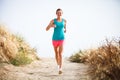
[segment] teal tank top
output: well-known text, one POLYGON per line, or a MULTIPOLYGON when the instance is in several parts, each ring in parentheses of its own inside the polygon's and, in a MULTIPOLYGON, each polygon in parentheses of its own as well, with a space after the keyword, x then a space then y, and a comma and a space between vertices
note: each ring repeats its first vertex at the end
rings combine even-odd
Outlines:
POLYGON ((64 27, 65 23, 63 18, 61 22, 57 21, 57 19, 54 19, 54 23, 55 25, 53 35, 52 40, 64 40, 65 36, 64 38, 64 27))

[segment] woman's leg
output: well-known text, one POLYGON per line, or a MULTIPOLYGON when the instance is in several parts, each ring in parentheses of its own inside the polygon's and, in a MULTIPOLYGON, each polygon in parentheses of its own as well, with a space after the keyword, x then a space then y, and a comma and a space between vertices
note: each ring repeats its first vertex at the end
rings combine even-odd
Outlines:
POLYGON ((54 48, 56 61, 58 65, 59 69, 59 74, 63 73, 62 72, 62 58, 63 46, 63 41, 60 41, 59 44, 59 46, 56 46, 54 41, 53 43, 53 46, 54 48))
POLYGON ((56 61, 58 65, 60 65, 59 62, 59 58, 58 47, 55 47, 54 45, 54 49, 56 61))
POLYGON ((63 45, 62 45, 58 47, 58 49, 59 55, 58 53, 59 57, 58 61, 59 63, 59 74, 62 74, 62 55, 63 49, 63 45))
POLYGON ((60 45, 59 48, 59 62, 60 66, 59 66, 61 70, 62 64, 62 55, 63 49, 63 45, 60 45))

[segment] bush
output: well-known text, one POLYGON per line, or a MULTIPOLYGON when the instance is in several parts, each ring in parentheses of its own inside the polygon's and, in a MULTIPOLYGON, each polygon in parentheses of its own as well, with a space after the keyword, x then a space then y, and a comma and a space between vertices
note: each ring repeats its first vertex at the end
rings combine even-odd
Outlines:
POLYGON ((31 48, 29 44, 24 40, 24 38, 19 35, 14 34, 10 33, 8 29, 3 25, 0 25, 0 63, 2 62, 6 62, 11 63, 15 65, 20 65, 27 64, 33 61, 33 60, 37 60, 39 59, 37 55, 36 54, 36 50, 35 48, 31 48))
POLYGON ((75 54, 70 57, 70 61, 75 62, 83 62, 87 63, 88 67, 88 68, 87 72, 90 77, 91 80, 120 80, 120 75, 119 77, 120 73, 120 39, 106 40, 108 39, 106 39, 105 43, 101 46, 95 49, 91 49, 83 51, 79 51, 79 52, 75 54))
POLYGON ((12 62, 10 63, 16 66, 23 65, 30 64, 33 60, 26 56, 24 55, 26 54, 23 53, 19 54, 9 62, 12 62))
POLYGON ((91 80, 120 80, 120 75, 119 77, 120 73, 120 40, 114 40, 110 41, 106 40, 106 44, 103 45, 97 49, 93 50, 90 51, 89 56, 87 59, 87 62, 89 66, 88 71, 89 76, 90 74, 91 80))
POLYGON ((10 60, 11 64, 16 65, 16 66, 23 65, 30 64, 33 60, 38 59, 35 54, 36 52, 37 51, 33 48, 29 48, 31 47, 25 42, 24 38, 19 35, 13 35, 16 39, 18 47, 18 53, 15 58, 13 58, 10 60), (34 58, 33 56, 31 57, 28 56, 30 55, 34 55, 34 58))
POLYGON ((84 62, 83 55, 84 57, 84 53, 80 50, 80 51, 71 56, 70 56, 69 60, 72 62, 75 62, 80 63, 84 62))

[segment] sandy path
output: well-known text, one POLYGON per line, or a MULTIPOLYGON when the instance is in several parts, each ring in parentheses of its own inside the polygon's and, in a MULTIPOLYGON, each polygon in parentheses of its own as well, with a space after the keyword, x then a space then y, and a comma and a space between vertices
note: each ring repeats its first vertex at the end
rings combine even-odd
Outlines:
POLYGON ((26 66, 16 67, 15 67, 11 65, 6 65, 2 67, 0 67, 0 80, 89 80, 86 78, 89 78, 85 75, 85 71, 87 67, 86 65, 77 63, 72 63, 70 62, 66 59, 63 60, 63 74, 59 75, 58 73, 56 64, 55 59, 51 58, 43 58, 39 61, 36 61, 31 64, 26 66))

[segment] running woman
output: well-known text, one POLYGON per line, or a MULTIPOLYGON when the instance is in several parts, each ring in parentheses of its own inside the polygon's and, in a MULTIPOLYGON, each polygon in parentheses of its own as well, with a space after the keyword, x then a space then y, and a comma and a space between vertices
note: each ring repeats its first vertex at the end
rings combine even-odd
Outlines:
POLYGON ((66 33, 66 20, 62 18, 63 11, 61 10, 63 9, 58 8, 56 11, 57 18, 52 19, 47 27, 46 26, 46 30, 47 32, 50 28, 54 28, 54 30, 52 38, 52 43, 54 48, 55 56, 59 71, 59 72, 57 73, 62 74, 62 56, 63 50, 64 46, 63 48, 64 44, 62 43, 64 43, 65 35, 64 33, 66 33))

